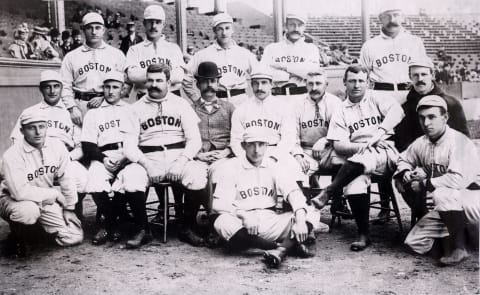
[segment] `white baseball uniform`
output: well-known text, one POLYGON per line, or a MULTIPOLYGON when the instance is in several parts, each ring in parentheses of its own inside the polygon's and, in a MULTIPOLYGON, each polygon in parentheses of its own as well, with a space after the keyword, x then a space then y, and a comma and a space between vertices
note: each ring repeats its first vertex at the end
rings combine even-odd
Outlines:
POLYGON ((320 217, 319 212, 307 206, 305 196, 291 193, 300 190, 294 180, 281 172, 281 166, 264 160, 259 167, 253 166, 244 155, 230 160, 222 166, 223 181, 219 181, 214 192, 212 207, 213 211, 220 214, 214 224, 214 228, 221 237, 228 240, 239 230, 243 227, 243 221, 235 215, 237 210, 243 210, 257 219, 259 227, 258 236, 271 241, 281 240, 290 237, 294 218, 294 212, 304 208, 307 212, 307 220, 315 227, 318 223, 320 217), (293 212, 276 213, 275 209, 277 205, 277 191, 285 198, 291 206, 293 212))
POLYGON ((56 234, 56 241, 59 245, 66 246, 80 243, 83 239, 83 230, 72 223, 67 226, 63 217, 63 209, 73 210, 77 201, 77 194, 73 177, 69 170, 70 156, 64 144, 57 139, 47 137, 44 146, 40 149, 33 147, 24 140, 18 141, 3 154, 2 173, 5 178, 2 184, 3 189, 0 198, 0 214, 3 219, 25 224, 34 224, 38 221, 48 234, 56 234), (57 180, 60 186, 60 191, 54 188, 54 180, 57 180), (63 208, 55 200, 62 199, 64 203, 63 208), (47 205, 47 200, 52 200, 53 204, 47 205))
MULTIPOLYGON (((78 194, 79 193, 84 193, 85 191, 87 180, 87 170, 79 161, 83 155, 80 142, 80 136, 82 131, 81 127, 73 124, 69 113, 61 101, 60 101, 54 106, 49 105, 43 101, 26 109, 21 113, 33 111, 38 112, 44 112, 48 118, 47 123, 47 137, 58 139, 65 144, 65 145, 70 152, 70 160, 69 169, 74 178, 78 194)), ((23 135, 20 131, 20 115, 11 133, 10 137, 14 143, 23 140, 23 135)))
POLYGON ((221 47, 217 42, 195 53, 187 66, 188 71, 184 81, 184 89, 188 96, 193 101, 200 99, 200 94, 194 84, 195 83, 194 76, 197 72, 198 67, 201 63, 206 61, 213 62, 217 65, 218 71, 222 75, 219 81, 220 90, 226 91, 228 97, 220 99, 226 100, 237 106, 249 99, 246 93, 240 94, 233 96, 229 93, 233 90, 246 90, 248 86, 248 82, 249 76, 258 63, 256 57, 249 51, 233 42, 230 47, 226 48, 221 47))
MULTIPOLYGON (((427 55, 425 49, 422 39, 402 30, 395 38, 389 37, 382 32, 377 36, 365 42, 361 48, 360 57, 360 63, 368 69, 370 73, 370 79, 373 83, 377 82, 395 84, 410 82, 409 71, 409 63, 413 60, 417 60, 427 55)), ((390 93, 386 95, 394 96, 401 105, 405 102, 408 89, 398 90, 396 85, 392 91, 377 90, 390 93)))
MULTIPOLYGON (((347 97, 342 106, 332 117, 327 136, 327 140, 353 142, 358 143, 367 142, 380 128, 387 131, 387 134, 392 134, 394 127, 404 118, 404 112, 400 105, 391 96, 383 96, 368 89, 360 102, 354 103, 347 97)), ((398 153, 391 142, 390 149, 372 149, 361 154, 357 153, 353 155, 344 155, 350 161, 362 164, 365 168, 365 175, 360 176, 353 181, 343 189, 346 195, 367 193, 367 189, 370 184, 370 178, 368 175, 372 173, 382 175, 393 169, 398 157, 398 153)))
MULTIPOLYGON (((121 100, 113 105, 104 100, 102 104, 99 108, 90 110, 85 116, 83 126, 81 141, 92 143, 98 146, 102 153, 113 162, 125 161, 125 156, 123 150, 123 134, 120 129, 125 122, 129 123, 132 114, 131 105, 121 100)), ((110 182, 116 175, 107 170, 102 162, 95 160, 90 163, 88 171, 88 181, 86 187, 86 191, 90 193, 105 192, 109 193, 113 190, 110 182)))
POLYGON ((91 48, 85 44, 67 54, 63 60, 60 70, 60 74, 63 80, 63 85, 62 100, 67 109, 78 105, 84 114, 86 111, 86 101, 75 100, 75 92, 103 92, 103 83, 105 74, 111 71, 116 71, 123 72, 125 67, 125 56, 120 50, 111 46, 104 42, 97 48, 91 48))
POLYGON ((201 148, 202 143, 198 126, 199 118, 186 100, 173 94, 169 93, 161 102, 154 102, 146 95, 132 105, 133 115, 130 122, 121 127, 121 131, 126 133, 124 151, 126 156, 132 163, 126 166, 119 177, 121 186, 112 189, 121 192, 128 192, 145 191, 149 183, 147 171, 137 162, 141 159, 152 161, 161 175, 166 175, 170 168, 179 157, 183 156, 189 159, 183 170, 181 177, 181 182, 184 187, 194 190, 199 190, 205 188, 207 181, 207 164, 192 160, 201 148), (158 147, 166 147, 166 150, 160 151, 158 147), (172 144, 176 147, 169 148, 172 144))
POLYGON ((164 64, 169 66, 171 70, 171 75, 170 80, 172 83, 171 91, 179 90, 181 86, 180 84, 184 77, 184 70, 186 67, 183 59, 183 55, 180 48, 177 44, 166 41, 163 37, 156 42, 156 43, 146 40, 129 48, 126 57, 126 65, 127 81, 134 83, 136 92, 145 93, 147 92, 145 84, 146 80, 146 72, 148 67, 152 64, 164 64))
POLYGON ((296 144, 292 152, 293 156, 300 155, 309 161, 309 170, 306 176, 310 176, 320 169, 331 169, 333 164, 341 164, 342 160, 335 154, 332 144, 326 138, 331 119, 336 110, 342 108, 342 101, 335 95, 326 92, 317 104, 309 95, 305 94, 303 99, 299 100, 295 105, 296 129, 297 127, 296 138, 296 144), (312 147, 321 150, 321 160, 314 159, 312 155, 312 147))
POLYGON ((446 131, 437 141, 433 142, 425 135, 420 137, 413 142, 401 156, 398 162, 397 173, 412 171, 418 167, 422 168, 430 179, 431 183, 435 190, 427 193, 433 200, 435 207, 412 228, 405 241, 415 252, 423 254, 430 250, 435 239, 448 236, 448 231, 437 211, 459 211, 464 210, 469 223, 478 225, 480 221, 480 191, 465 189, 476 180, 479 170, 475 163, 479 162, 477 150, 473 142, 463 134, 446 126, 446 131))

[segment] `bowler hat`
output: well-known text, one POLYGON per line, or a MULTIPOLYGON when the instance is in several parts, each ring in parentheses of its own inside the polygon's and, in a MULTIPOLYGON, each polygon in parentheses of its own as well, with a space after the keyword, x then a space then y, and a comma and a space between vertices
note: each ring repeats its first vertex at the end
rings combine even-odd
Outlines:
POLYGON ((219 73, 217 66, 214 62, 210 62, 208 61, 206 62, 202 62, 198 67, 197 73, 195 74, 195 78, 201 78, 208 79, 215 78, 219 78, 221 77, 221 73, 219 73))

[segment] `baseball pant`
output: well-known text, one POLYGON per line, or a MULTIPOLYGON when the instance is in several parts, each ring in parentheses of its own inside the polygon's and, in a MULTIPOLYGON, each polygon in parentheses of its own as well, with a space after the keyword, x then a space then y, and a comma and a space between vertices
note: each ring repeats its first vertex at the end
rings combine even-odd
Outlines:
MULTIPOLYGON (((294 212, 276 213, 275 211, 268 209, 257 209, 247 212, 250 214, 249 218, 253 218, 257 220, 259 226, 258 231, 258 236, 268 241, 280 241, 291 237, 291 228, 294 222, 294 212)), ((227 241, 237 232, 244 227, 241 219, 230 213, 221 213, 214 222, 214 227, 216 231, 221 237, 227 241)), ((319 224, 320 212, 308 206, 306 220, 314 226, 314 230, 319 224)))
POLYGON ((69 165, 68 172, 66 172, 71 174, 69 175, 73 175, 73 180, 74 178, 76 188, 78 193, 85 193, 87 192, 86 188, 88 180, 88 170, 78 161, 71 161, 69 165))
POLYGON ((344 159, 343 159, 337 155, 332 146, 328 146, 321 151, 320 160, 313 158, 312 153, 312 148, 303 148, 303 157, 308 161, 309 165, 309 169, 306 174, 307 176, 311 176, 319 170, 328 170, 332 169, 336 165, 340 165, 344 163, 344 159))
MULTIPOLYGON (((444 206, 452 204, 454 198, 457 200, 457 204, 446 211, 451 211, 464 210, 467 221, 467 229, 478 232, 480 220, 480 191, 472 190, 457 190, 445 188, 437 188, 434 192, 440 189, 440 195, 446 195, 449 190, 455 197, 447 198, 448 200, 437 205, 435 202, 435 209, 431 211, 418 221, 406 237, 405 242, 411 249, 417 253, 422 254, 427 253, 432 247, 435 239, 443 238, 449 236, 448 230, 440 216, 439 211, 445 211, 442 209, 448 209, 444 206), (437 207, 443 210, 437 210, 437 207)), ((434 202, 440 198, 433 196, 434 202)))
POLYGON ((63 210, 58 203, 43 206, 31 201, 17 201, 7 196, 0 197, 0 216, 7 221, 11 221, 23 224, 30 225, 34 224, 38 222, 47 233, 55 235, 55 240, 58 245, 63 246, 71 246, 81 243, 83 239, 83 230, 72 223, 67 226, 63 217, 63 210))
MULTIPOLYGON (((88 180, 86 186, 86 192, 91 193, 105 192, 109 193, 113 191, 112 190, 111 180, 115 178, 116 174, 112 173, 106 169, 103 163, 98 161, 92 161, 88 170, 88 180)), ((124 158, 122 149, 117 150, 111 150, 104 152, 108 158, 114 161, 119 161, 124 158)))
MULTIPOLYGON (((147 187, 150 185, 147 172, 144 167, 137 163, 131 163, 124 168, 118 175, 118 181, 116 181, 112 187, 112 190, 120 193, 129 192, 145 192, 147 187)), ((186 163, 181 174, 181 184, 186 188, 192 190, 199 190, 205 188, 207 183, 207 176, 208 164, 198 161, 191 160, 186 163)), ((148 160, 152 161, 154 166, 158 170, 158 174, 164 178, 176 160, 180 157, 183 152, 183 149, 173 149, 171 150, 154 152, 145 154, 148 160)))

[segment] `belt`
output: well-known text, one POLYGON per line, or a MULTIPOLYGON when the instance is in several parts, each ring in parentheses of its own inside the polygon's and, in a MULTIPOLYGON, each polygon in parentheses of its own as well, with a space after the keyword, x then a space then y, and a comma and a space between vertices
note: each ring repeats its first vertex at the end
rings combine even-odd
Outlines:
POLYGON ((158 146, 139 146, 139 149, 144 153, 148 153, 160 151, 163 151, 171 149, 178 149, 185 148, 185 142, 179 142, 177 143, 169 144, 158 146))
POLYGON ((303 94, 307 93, 307 88, 302 86, 303 87, 276 87, 272 88, 272 95, 292 95, 303 94))
POLYGON ((305 142, 301 142, 300 145, 302 148, 311 148, 314 146, 309 143, 305 142))
POLYGON ((121 142, 116 142, 118 143, 113 143, 104 145, 100 147, 99 146, 100 151, 104 152, 110 150, 114 150, 121 149, 123 147, 123 143, 121 142))
POLYGON ((396 85, 396 89, 400 91, 407 90, 409 90, 409 87, 410 83, 400 83, 396 84, 388 83, 374 82, 374 86, 373 89, 375 90, 379 90, 394 91, 396 85))
POLYGON ((229 89, 231 90, 223 91, 217 91, 217 97, 220 98, 226 98, 235 96, 246 93, 245 89, 229 89))
POLYGON ((75 99, 78 99, 84 101, 89 101, 93 98, 96 97, 103 96, 103 93, 101 92, 75 92, 75 99))

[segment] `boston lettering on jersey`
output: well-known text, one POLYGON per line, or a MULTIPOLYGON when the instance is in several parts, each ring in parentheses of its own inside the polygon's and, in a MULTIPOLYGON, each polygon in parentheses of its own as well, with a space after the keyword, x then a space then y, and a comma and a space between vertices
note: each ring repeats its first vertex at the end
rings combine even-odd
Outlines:
POLYGON ((101 133, 102 132, 111 128, 120 127, 120 119, 115 119, 117 120, 113 120, 105 122, 99 125, 98 126, 98 127, 101 133))
POLYGON ((303 129, 315 127, 329 127, 329 121, 327 121, 323 119, 312 119, 314 120, 302 121, 301 124, 301 128, 303 129))
POLYGON ((381 116, 373 116, 369 118, 364 118, 348 126, 350 133, 351 134, 356 131, 367 126, 377 125, 382 123, 383 120, 381 116))
POLYGON ((63 130, 67 133, 69 133, 71 129, 71 127, 67 125, 60 121, 56 121, 48 120, 47 123, 48 128, 54 128, 58 129, 63 130))
POLYGON ((390 63, 396 62, 409 63, 411 59, 411 57, 404 54, 395 53, 394 55, 393 53, 375 60, 377 66, 380 67, 385 64, 390 63))
POLYGON ((258 120, 254 120, 245 123, 245 128, 254 127, 265 127, 270 128, 274 130, 279 130, 280 128, 280 123, 272 121, 273 120, 263 119, 256 119, 258 120))
POLYGON ((250 197, 258 196, 263 195, 261 196, 276 197, 275 192, 273 189, 266 187, 256 187, 258 186, 244 190, 239 191, 239 196, 243 199, 250 197))
POLYGON ((79 75, 83 75, 83 74, 88 72, 92 70, 93 71, 98 71, 102 72, 107 73, 111 71, 111 69, 110 67, 106 65, 100 64, 97 62, 95 63, 89 63, 79 68, 78 73, 79 75))
POLYGON ((178 127, 182 126, 181 125, 181 119, 170 116, 158 116, 154 118, 149 118, 141 123, 141 127, 143 130, 147 130, 148 128, 153 127, 159 125, 168 125, 178 127))
POLYGON ((159 57, 153 57, 153 58, 140 61, 139 63, 141 68, 145 68, 151 65, 151 64, 155 64, 159 63, 161 64, 165 64, 171 67, 171 60, 167 58, 159 57))
POLYGON ((48 173, 55 174, 58 169, 58 167, 54 166, 49 166, 45 165, 37 169, 33 172, 32 173, 28 173, 27 176, 28 181, 33 181, 34 179, 44 175, 48 173))
POLYGON ((438 177, 443 175, 447 173, 447 167, 443 165, 434 163, 430 164, 426 167, 423 168, 426 170, 427 175, 432 175, 432 177, 438 177))
POLYGON ((239 77, 241 77, 245 75, 245 73, 242 69, 238 68, 234 65, 225 65, 221 67, 216 68, 219 74, 233 73, 239 77))
POLYGON ((289 56, 283 56, 277 57, 275 58, 275 62, 279 63, 282 62, 288 62, 286 63, 294 62, 292 63, 304 62, 305 60, 305 58, 300 56, 293 56, 287 55, 289 56))

